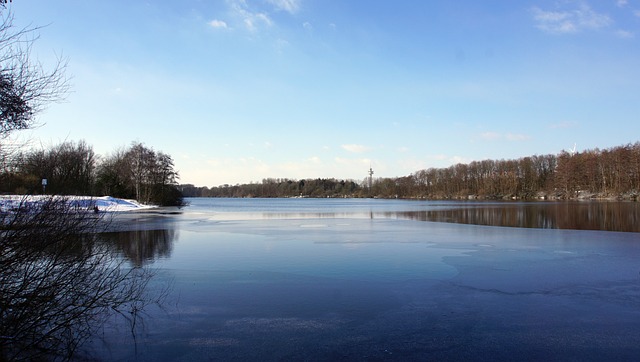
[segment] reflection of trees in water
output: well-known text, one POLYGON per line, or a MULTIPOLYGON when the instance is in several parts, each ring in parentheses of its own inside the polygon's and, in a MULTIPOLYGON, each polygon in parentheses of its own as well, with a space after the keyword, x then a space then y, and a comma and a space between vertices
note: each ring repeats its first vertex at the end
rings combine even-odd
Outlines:
POLYGON ((634 202, 622 203, 608 203, 589 203, 569 204, 574 207, 562 207, 560 218, 560 228, 567 229, 579 229, 598 230, 615 231, 640 232, 640 213, 638 204, 634 202))
POLYGON ((154 274, 149 268, 131 268, 111 245, 100 240, 94 232, 104 229, 103 214, 96 215, 77 209, 63 197, 47 197, 36 203, 23 203, 9 213, 0 213, 0 361, 11 360, 68 360, 73 358, 82 345, 98 332, 107 322, 118 320, 113 316, 122 316, 132 330, 142 317, 142 313, 149 305, 161 303, 166 289, 150 291, 147 287, 154 274))
POLYGON ((137 230, 133 231, 105 233, 101 235, 103 239, 109 243, 114 247, 136 266, 142 266, 147 263, 159 258, 167 258, 171 256, 174 241, 177 237, 177 230, 173 229, 163 229, 159 230, 137 230))
POLYGON ((587 202, 583 203, 554 203, 483 205, 463 207, 453 209, 406 212, 395 214, 401 217, 415 220, 509 227, 590 230, 640 232, 640 204, 633 202, 614 203, 600 202, 587 202))

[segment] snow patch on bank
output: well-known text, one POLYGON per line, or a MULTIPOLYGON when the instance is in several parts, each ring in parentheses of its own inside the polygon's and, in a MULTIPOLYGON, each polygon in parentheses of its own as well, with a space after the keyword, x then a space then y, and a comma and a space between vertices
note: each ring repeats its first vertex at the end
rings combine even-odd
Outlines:
MULTIPOLYGON (((153 208, 156 206, 144 205, 134 200, 116 198, 108 196, 99 197, 79 196, 53 196, 66 200, 70 205, 81 209, 92 210, 96 207, 101 212, 120 212, 133 211, 153 208)), ((46 195, 21 196, 19 195, 5 195, 0 197, 0 212, 10 212, 21 207, 34 206, 51 197, 46 195)))

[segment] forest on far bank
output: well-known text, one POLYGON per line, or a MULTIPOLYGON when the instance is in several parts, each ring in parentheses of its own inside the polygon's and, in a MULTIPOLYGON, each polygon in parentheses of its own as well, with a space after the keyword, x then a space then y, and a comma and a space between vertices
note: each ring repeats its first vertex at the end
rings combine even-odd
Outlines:
POLYGON ((360 197, 426 199, 440 200, 444 199, 527 200, 553 199, 558 200, 583 199, 614 199, 637 200, 640 189, 640 142, 604 149, 594 149, 573 153, 564 151, 556 155, 535 155, 513 160, 490 160, 476 161, 466 164, 461 163, 444 168, 433 168, 417 171, 407 176, 391 178, 380 177, 360 180, 316 179, 299 180, 268 178, 256 183, 218 186, 210 188, 184 184, 178 187, 186 197, 360 197))

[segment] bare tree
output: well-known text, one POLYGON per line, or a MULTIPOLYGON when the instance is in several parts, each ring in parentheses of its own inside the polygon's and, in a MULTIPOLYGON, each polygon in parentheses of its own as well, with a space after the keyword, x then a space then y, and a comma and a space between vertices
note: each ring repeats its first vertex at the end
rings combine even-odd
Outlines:
POLYGON ((16 168, 20 174, 33 176, 35 184, 27 185, 31 190, 37 191, 42 178, 49 179, 47 190, 52 194, 69 195, 91 195, 94 181, 97 155, 96 157, 92 147, 82 140, 78 142, 66 141, 48 149, 32 150, 20 155, 16 168))
POLYGON ((44 109, 47 104, 64 99, 69 89, 69 83, 65 73, 67 62, 60 57, 51 70, 45 70, 41 63, 31 60, 31 53, 39 28, 15 28, 13 14, 0 6, 0 138, 4 138, 13 131, 33 128, 35 121, 35 115, 44 109))
POLYGON ((183 196, 177 187, 178 173, 174 168, 174 162, 170 155, 152 149, 139 142, 135 142, 127 149, 116 153, 103 159, 97 167, 96 177, 98 190, 117 197, 134 198, 140 202, 166 206, 183 206, 183 196))

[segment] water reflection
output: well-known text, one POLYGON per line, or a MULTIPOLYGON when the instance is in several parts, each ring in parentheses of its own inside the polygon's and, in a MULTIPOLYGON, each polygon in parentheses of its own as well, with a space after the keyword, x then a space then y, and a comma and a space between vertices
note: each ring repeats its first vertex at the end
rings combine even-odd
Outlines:
POLYGON ((374 219, 379 218, 402 219, 508 227, 636 232, 640 232, 640 202, 513 202, 394 200, 362 199, 223 199, 210 200, 192 199, 190 207, 186 209, 187 213, 209 216, 208 220, 223 221, 234 220, 331 219, 374 219))
POLYGON ((338 208, 324 201, 316 203, 311 201, 303 207, 287 207, 286 211, 281 208, 269 209, 267 201, 258 200, 253 206, 237 210, 222 212, 213 207, 205 208, 196 206, 195 210, 183 215, 177 216, 138 215, 134 218, 126 219, 131 230, 103 233, 101 238, 135 266, 143 266, 157 259, 169 259, 172 255, 175 240, 179 238, 177 220, 184 222, 196 221, 192 225, 210 222, 214 230, 220 228, 219 220, 280 220, 303 219, 401 219, 507 227, 551 229, 595 230, 609 231, 640 232, 640 204, 633 202, 562 202, 500 203, 492 202, 446 203, 418 203, 407 201, 389 201, 387 211, 383 210, 384 201, 368 204, 358 201, 354 203, 351 209, 343 204, 338 208))
POLYGON ((175 240, 179 237, 177 229, 161 229, 159 230, 142 230, 126 231, 105 233, 101 234, 101 238, 120 253, 136 267, 141 267, 160 258, 167 258, 171 257, 175 240))
POLYGON ((510 204, 506 203, 496 204, 470 204, 465 207, 450 208, 444 209, 440 208, 420 211, 392 212, 385 213, 385 217, 397 217, 415 220, 509 227, 554 229, 593 230, 635 232, 640 232, 640 204, 633 202, 616 202, 612 203, 602 202, 578 202, 574 203, 526 203, 510 204))

